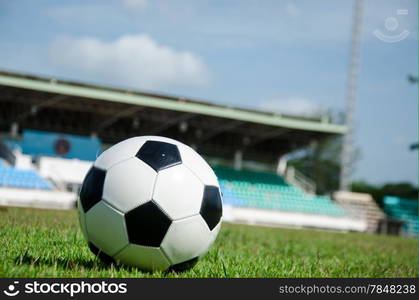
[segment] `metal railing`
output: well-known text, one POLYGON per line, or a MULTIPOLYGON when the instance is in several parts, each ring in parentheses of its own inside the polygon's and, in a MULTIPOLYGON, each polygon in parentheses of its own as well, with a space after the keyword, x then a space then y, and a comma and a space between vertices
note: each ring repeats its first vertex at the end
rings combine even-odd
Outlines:
POLYGON ((292 166, 287 166, 284 176, 286 180, 287 181, 292 184, 298 187, 304 191, 309 194, 315 194, 316 190, 316 183, 305 175, 299 171, 297 170, 292 166))

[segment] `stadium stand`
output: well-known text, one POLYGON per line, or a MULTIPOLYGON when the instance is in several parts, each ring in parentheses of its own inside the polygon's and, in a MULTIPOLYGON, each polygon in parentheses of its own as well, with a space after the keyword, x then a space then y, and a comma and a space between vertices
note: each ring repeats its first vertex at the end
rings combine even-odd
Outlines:
POLYGON ((56 157, 44 156, 39 157, 37 164, 39 169, 40 175, 44 178, 46 178, 54 183, 59 189, 77 192, 82 183, 85 176, 93 163, 93 161, 88 161, 76 159, 68 159, 56 157))
POLYGON ((19 169, 37 170, 42 177, 50 181, 59 189, 77 192, 88 170, 97 156, 101 151, 101 144, 99 139, 95 137, 88 137, 33 130, 23 130, 22 139, 6 139, 5 144, 16 153, 15 166, 19 169))
POLYGON ((384 206, 384 211, 392 218, 403 222, 402 234, 410 236, 419 236, 419 226, 418 205, 418 201, 410 199, 405 199, 393 196, 385 196, 383 200, 384 206))
MULTIPOLYGON (((25 74, 13 73, 0 70, 0 86, 2 93, 0 100, 0 131, 10 138, 18 138, 28 130, 35 131, 52 131, 66 138, 72 146, 69 150, 65 141, 50 143, 49 151, 62 153, 68 149, 67 156, 73 155, 72 150, 81 149, 65 135, 92 137, 96 137, 103 143, 111 145, 130 137, 144 135, 160 135, 170 137, 190 145, 195 145, 202 155, 230 160, 235 156, 239 160, 259 161, 270 164, 276 164, 279 158, 285 154, 306 146, 314 140, 340 135, 346 132, 346 125, 335 123, 331 118, 295 116, 219 105, 180 97, 126 90, 80 83, 62 81, 55 78, 44 78, 25 74)), ((34 138, 22 152, 34 150, 38 139, 34 138)), ((79 158, 85 160, 92 160, 96 158, 79 158)))
POLYGON ((57 190, 57 187, 39 174, 35 167, 31 162, 31 157, 20 153, 19 151, 15 151, 15 166, 11 165, 0 157, 0 206, 12 206, 31 207, 53 209, 69 209, 74 207, 77 195, 70 192, 57 190))
MULTIPOLYGON (((330 198, 307 193, 301 189, 287 182, 283 177, 271 172, 240 170, 219 166, 214 166, 214 170, 218 176, 223 195, 225 211, 224 220, 242 223, 276 226, 309 227, 334 230, 353 231, 365 231, 366 223, 352 219, 334 202, 330 198)), ((0 167, 0 186, 0 205, 29 206, 45 208, 70 208, 74 206, 78 190, 85 176, 93 161, 45 155, 34 155, 32 160, 30 154, 23 154, 15 149, 16 165, 20 165, 21 169, 16 168, 3 163, 0 167), (11 180, 10 174, 19 174, 20 182, 15 179, 11 180), (8 180, 6 184, 2 184, 4 177, 8 180)))
MULTIPOLYGON (((234 222, 278 226, 309 227, 334 230, 353 231, 364 231, 366 227, 365 223, 352 219, 334 202, 330 198, 307 193, 301 189, 287 182, 283 177, 271 172, 240 170, 219 166, 214 166, 224 196, 225 220, 234 222)), ((19 149, 15 149, 16 164, 21 168, 16 168, 3 163, 0 167, 0 205, 29 206, 44 208, 60 208, 67 209, 73 207, 77 196, 78 190, 85 176, 93 161, 74 158, 59 157, 55 154, 49 155, 41 155, 37 152, 32 156, 26 150, 26 154, 20 153, 19 149)))
MULTIPOLYGON (((220 165, 231 165, 240 170, 248 161, 274 170, 284 155, 310 145, 314 141, 343 134, 347 129, 345 125, 335 122, 327 116, 310 117, 289 115, 220 105, 180 97, 126 90, 8 72, 0 71, 0 86, 2 93, 0 100, 0 131, 7 145, 16 155, 15 169, 38 174, 53 185, 53 190, 40 189, 0 187, 0 204, 4 205, 60 207, 71 207, 77 197, 77 191, 88 169, 99 153, 100 147, 112 145, 129 137, 145 135, 159 135, 173 138, 191 146, 205 157, 221 161, 220 165)), ((279 175, 266 172, 237 171, 228 168, 216 167, 224 197, 224 220, 243 223, 279 226, 308 227, 348 231, 365 231, 366 221, 352 218, 328 197, 315 196, 315 183, 302 176, 295 170, 279 175)), ((13 156, 9 155, 9 161, 13 161, 13 156)))
POLYGON ((353 218, 365 220, 368 223, 367 232, 372 233, 376 233, 378 230, 379 224, 381 220, 385 219, 385 214, 380 208, 374 200, 371 195, 363 193, 357 193, 346 191, 338 191, 334 192, 332 197, 343 209, 347 214, 353 218))
POLYGON ((240 171, 224 167, 215 166, 214 170, 218 177, 223 194, 224 210, 224 219, 229 221, 242 223, 280 226, 307 227, 336 230, 349 231, 366 231, 367 225, 366 220, 358 220, 350 217, 334 202, 330 198, 323 196, 318 196, 305 193, 298 188, 289 184, 280 176, 274 173, 249 171, 245 170, 240 171))
POLYGON ((215 167, 214 170, 219 178, 220 183, 223 193, 224 202, 233 206, 253 207, 257 208, 300 212, 314 214, 321 214, 337 216, 345 216, 345 212, 337 205, 327 197, 307 194, 297 188, 286 183, 283 178, 274 173, 247 171, 237 171, 233 169, 219 167, 215 167))

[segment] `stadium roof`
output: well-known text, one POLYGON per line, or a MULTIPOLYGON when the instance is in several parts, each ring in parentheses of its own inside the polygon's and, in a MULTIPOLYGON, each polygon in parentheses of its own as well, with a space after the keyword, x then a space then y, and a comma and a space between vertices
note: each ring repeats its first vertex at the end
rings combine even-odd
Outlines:
POLYGON ((243 150, 245 158, 267 161, 277 160, 278 156, 306 145, 314 140, 337 134, 343 134, 347 128, 343 125, 331 123, 327 120, 280 115, 267 112, 218 105, 182 98, 71 82, 22 74, 0 71, 0 91, 2 96, 0 100, 0 131, 9 131, 13 122, 18 123, 20 129, 26 128, 85 135, 96 134, 105 142, 113 143, 131 136, 151 134, 169 136, 193 145, 204 154, 230 158, 236 149, 243 150))

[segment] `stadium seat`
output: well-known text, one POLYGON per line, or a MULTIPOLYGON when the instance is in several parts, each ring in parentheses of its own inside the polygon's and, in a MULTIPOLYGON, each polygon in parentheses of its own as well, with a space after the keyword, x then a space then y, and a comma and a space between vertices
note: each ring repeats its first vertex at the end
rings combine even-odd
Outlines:
POLYGON ((383 200, 384 210, 387 215, 395 219, 403 221, 403 233, 409 235, 419 237, 419 226, 418 205, 418 201, 410 199, 405 199, 393 196, 385 196, 383 200))
POLYGON ((229 168, 217 166, 213 168, 218 177, 223 195, 223 199, 225 204, 233 206, 246 207, 251 207, 263 209, 290 211, 314 214, 319 214, 337 216, 346 216, 345 212, 334 202, 330 198, 323 196, 310 195, 306 194, 301 190, 289 184, 281 177, 274 173, 249 171, 245 170, 239 171, 229 168))
POLYGON ((54 188, 51 183, 41 177, 36 171, 32 170, 20 170, 13 167, 7 166, 4 164, 0 164, 0 186, 20 188, 35 189, 39 189, 50 190, 54 188))

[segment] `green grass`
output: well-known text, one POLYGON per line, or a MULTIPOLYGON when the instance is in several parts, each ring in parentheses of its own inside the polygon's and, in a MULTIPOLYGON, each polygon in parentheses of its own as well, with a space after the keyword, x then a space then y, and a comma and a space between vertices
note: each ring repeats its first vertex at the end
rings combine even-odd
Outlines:
POLYGON ((0 210, 0 242, 1 248, 0 277, 418 277, 418 240, 404 238, 353 233, 339 233, 311 230, 284 229, 246 226, 242 225, 224 224, 215 244, 207 255, 202 258, 195 267, 182 273, 167 272, 145 273, 135 268, 102 264, 89 250, 79 228, 76 211, 56 211, 11 208, 0 210))

